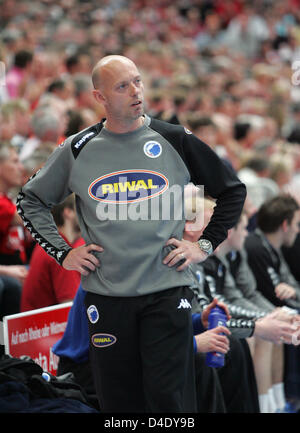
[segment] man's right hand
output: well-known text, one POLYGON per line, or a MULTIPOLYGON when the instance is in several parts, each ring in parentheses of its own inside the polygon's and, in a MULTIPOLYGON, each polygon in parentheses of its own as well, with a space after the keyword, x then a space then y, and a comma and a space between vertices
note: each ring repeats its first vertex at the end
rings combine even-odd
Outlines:
POLYGON ((229 348, 229 340, 226 335, 228 335, 232 334, 227 327, 221 326, 212 329, 204 332, 195 336, 197 349, 197 352, 207 353, 208 352, 219 352, 224 354, 228 352, 229 348), (227 334, 223 336, 222 334, 227 334))
POLYGON ((67 255, 62 264, 63 268, 67 270, 75 270, 81 273, 82 275, 87 276, 90 271, 95 271, 96 268, 100 266, 99 260, 92 254, 92 250, 93 251, 103 252, 103 248, 101 246, 95 244, 85 245, 72 249, 67 255))
MULTIPOLYGON (((254 336, 258 337, 262 339, 270 341, 276 344, 283 344, 281 343, 290 344, 295 344, 293 338, 299 330, 297 324, 290 324, 266 315, 266 316, 257 320, 255 324, 254 336)), ((296 344, 300 344, 298 340, 296 344)))
POLYGON ((296 292, 294 288, 289 285, 285 283, 279 283, 275 288, 275 293, 277 297, 281 300, 293 298, 297 297, 296 296, 296 292))

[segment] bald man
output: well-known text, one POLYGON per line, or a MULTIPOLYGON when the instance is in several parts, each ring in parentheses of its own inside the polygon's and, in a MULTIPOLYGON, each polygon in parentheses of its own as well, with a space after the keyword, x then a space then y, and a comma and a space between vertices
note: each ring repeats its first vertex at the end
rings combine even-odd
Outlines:
POLYGON ((191 304, 193 293, 189 288, 192 278, 188 269, 189 264, 203 261, 225 238, 228 230, 237 223, 245 198, 245 187, 208 146, 183 127, 152 119, 144 113, 144 90, 140 73, 135 64, 126 57, 113 55, 101 59, 93 69, 94 98, 105 107, 106 118, 66 140, 53 154, 39 173, 22 189, 18 199, 18 209, 26 225, 39 244, 66 269, 79 271, 82 275, 82 285, 86 293, 85 299, 89 328, 92 368, 101 409, 105 412, 196 412, 191 304), (181 240, 185 222, 182 203, 183 189, 190 181, 198 185, 205 185, 205 192, 218 200, 213 216, 198 243, 181 240), (71 249, 59 235, 50 214, 50 209, 71 193, 75 193, 77 211, 82 235, 86 245, 71 249))

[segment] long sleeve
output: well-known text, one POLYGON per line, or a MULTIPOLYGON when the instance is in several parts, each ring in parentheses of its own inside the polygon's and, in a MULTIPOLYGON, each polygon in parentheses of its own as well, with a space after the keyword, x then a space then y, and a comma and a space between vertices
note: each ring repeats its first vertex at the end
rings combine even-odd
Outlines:
POLYGON ((256 281, 254 276, 248 264, 247 259, 247 254, 244 249, 239 252, 240 256, 240 263, 237 270, 236 275, 234 275, 236 286, 241 292, 243 297, 247 299, 254 305, 259 309, 264 311, 267 313, 274 311, 274 305, 265 298, 256 288, 256 281))
POLYGON ((237 222, 243 207, 246 194, 246 186, 240 182, 233 170, 224 163, 209 146, 204 143, 192 134, 185 134, 183 141, 183 150, 191 175, 191 181, 196 185, 204 185, 204 192, 216 200, 216 205, 211 219, 200 238, 210 239, 215 249, 227 236, 227 231, 234 226, 237 222))
POLYGON ((19 193, 17 201, 17 209, 24 222, 25 227, 29 230, 32 236, 41 247, 61 265, 65 257, 71 248, 58 233, 57 228, 51 213, 52 207, 62 202, 72 192, 69 188, 69 178, 72 167, 72 156, 68 143, 56 149, 49 158, 44 167, 33 176, 24 186, 19 193))
POLYGON ((179 154, 183 160, 190 174, 191 182, 198 186, 204 186, 204 193, 216 200, 216 205, 211 219, 204 231, 201 237, 211 241, 214 249, 227 237, 227 231, 237 223, 243 207, 246 196, 246 187, 238 178, 233 170, 221 160, 213 150, 189 131, 181 126, 172 125, 172 128, 159 120, 152 119, 150 126, 166 138, 179 154))
POLYGON ((300 309, 300 302, 296 299, 292 299, 280 300, 275 293, 275 289, 278 284, 282 282, 289 282, 284 280, 284 273, 282 274, 282 264, 280 261, 280 257, 276 251, 272 247, 268 245, 262 234, 258 231, 255 233, 248 236, 245 243, 245 247, 247 252, 249 265, 255 277, 257 285, 257 289, 275 306, 281 306, 285 305, 293 308, 300 309))
POLYGON ((205 279, 209 288, 211 295, 227 305, 229 311, 233 318, 238 318, 256 319, 264 316, 266 313, 259 310, 253 306, 253 304, 244 299, 239 291, 235 287, 233 278, 230 279, 226 267, 220 259, 214 255, 208 258, 203 264, 205 275, 205 279))
MULTIPOLYGON (((255 321, 252 316, 250 317, 246 317, 247 311, 229 304, 229 311, 233 308, 235 312, 235 317, 227 321, 227 325, 231 333, 237 338, 247 338, 252 336, 254 332, 255 328, 255 321), (245 314, 239 314, 239 311, 245 314)), ((212 295, 206 280, 204 270, 202 265, 190 265, 190 268, 194 276, 195 283, 191 287, 194 293, 196 302, 199 306, 200 310, 203 311, 209 304, 212 300, 212 295)), ((228 306, 227 300, 221 296, 217 299, 223 302, 228 306)), ((199 320, 200 315, 194 314, 195 318, 194 321, 199 320), (195 317, 198 316, 198 319, 195 317)), ((194 348, 196 348, 196 342, 194 337, 194 348)), ((193 310, 196 311, 196 306, 193 310)), ((254 317, 255 319, 258 317, 254 317)))

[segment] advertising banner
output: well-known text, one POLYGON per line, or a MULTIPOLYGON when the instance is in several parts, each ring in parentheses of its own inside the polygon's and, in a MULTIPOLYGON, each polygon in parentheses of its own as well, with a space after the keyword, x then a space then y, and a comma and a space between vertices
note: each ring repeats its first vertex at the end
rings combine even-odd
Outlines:
POLYGON ((69 311, 73 302, 66 303, 8 316, 4 316, 3 320, 5 353, 17 358, 26 355, 33 359, 36 363, 40 365, 43 370, 55 375, 57 370, 58 362, 58 357, 52 353, 51 347, 62 337, 65 330, 69 311))

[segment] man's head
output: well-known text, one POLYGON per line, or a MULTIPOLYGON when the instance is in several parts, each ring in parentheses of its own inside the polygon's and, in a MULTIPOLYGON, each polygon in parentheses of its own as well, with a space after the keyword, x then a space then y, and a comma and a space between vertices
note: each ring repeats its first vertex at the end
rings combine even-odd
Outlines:
POLYGON ((7 193, 12 188, 17 187, 22 185, 23 173, 23 166, 19 159, 18 155, 14 147, 10 143, 6 142, 0 142, 0 192, 7 193))
POLYGON ((228 235, 225 241, 220 245, 226 245, 227 250, 233 250, 238 251, 242 249, 244 245, 245 240, 248 234, 247 226, 248 224, 248 219, 244 211, 241 215, 239 220, 237 224, 232 228, 228 231, 228 235))
POLYGON ((264 202, 260 208, 257 215, 257 226, 266 234, 270 234, 281 233, 282 237, 282 245, 288 246, 292 246, 299 231, 300 215, 299 206, 295 199, 290 195, 286 194, 282 194, 264 202))
POLYGON ((111 55, 103 58, 97 63, 92 72, 92 79, 95 90, 93 92, 95 99, 105 107, 107 119, 116 122, 129 125, 133 123, 144 114, 144 89, 140 74, 135 64, 129 59, 125 57, 116 55, 111 55))
POLYGON ((213 213, 213 210, 215 206, 215 202, 203 197, 202 191, 193 184, 189 184, 185 189, 184 196, 184 212, 186 221, 183 235, 184 239, 189 240, 195 242, 199 239, 203 231, 207 225, 213 213))
MULTIPOLYGON (((71 233, 73 238, 79 235, 80 229, 75 208, 75 200, 73 194, 68 197, 61 203, 53 207, 52 211, 51 211, 55 222, 58 228, 65 234, 69 234, 71 233), (64 229, 68 226, 68 232, 64 233, 64 229)), ((72 236, 66 236, 69 238, 72 236)), ((68 239, 71 241, 73 239, 68 239)))

